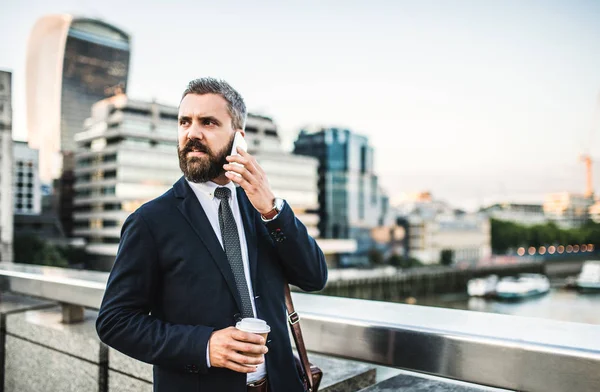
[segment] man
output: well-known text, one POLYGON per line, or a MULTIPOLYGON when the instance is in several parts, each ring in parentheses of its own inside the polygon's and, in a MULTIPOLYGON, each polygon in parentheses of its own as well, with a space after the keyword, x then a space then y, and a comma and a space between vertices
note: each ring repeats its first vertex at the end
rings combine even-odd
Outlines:
POLYGON ((238 148, 239 156, 229 156, 236 130, 243 133, 247 112, 242 96, 224 81, 205 78, 189 82, 179 107, 178 148, 180 166, 184 176, 165 194, 145 204, 127 218, 122 230, 119 251, 109 278, 97 321, 97 331, 102 341, 129 356, 154 365, 154 391, 271 391, 278 392, 299 391, 303 389, 295 364, 288 333, 283 289, 288 282, 308 291, 321 290, 326 283, 327 271, 323 254, 302 223, 296 219, 290 206, 273 194, 264 171, 251 155, 238 148), (256 317, 265 320, 272 327, 266 341, 262 336, 237 330, 234 323, 245 317, 256 317))

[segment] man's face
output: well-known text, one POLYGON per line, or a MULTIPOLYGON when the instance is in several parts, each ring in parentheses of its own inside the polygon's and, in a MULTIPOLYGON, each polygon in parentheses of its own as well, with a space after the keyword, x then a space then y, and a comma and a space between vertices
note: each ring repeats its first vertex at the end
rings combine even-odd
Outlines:
POLYGON ((224 174, 223 165, 227 163, 226 158, 230 153, 233 143, 235 132, 232 126, 232 120, 227 108, 227 101, 219 95, 213 94, 188 94, 182 100, 179 107, 178 132, 178 151, 180 168, 188 180, 198 183, 212 180, 224 174))

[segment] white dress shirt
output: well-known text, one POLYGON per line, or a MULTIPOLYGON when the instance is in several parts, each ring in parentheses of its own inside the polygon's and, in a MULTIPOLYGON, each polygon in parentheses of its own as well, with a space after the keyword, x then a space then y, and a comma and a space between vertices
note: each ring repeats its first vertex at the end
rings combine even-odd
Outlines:
MULTIPOLYGON (((223 243, 218 215, 220 200, 213 195, 216 188, 221 186, 211 181, 204 183, 195 183, 188 181, 188 183, 198 199, 222 247, 223 243)), ((237 226, 242 256, 244 271, 252 306, 253 312, 256 318, 256 312, 255 299, 252 288, 249 264, 249 259, 247 245, 243 223, 237 197, 236 186, 230 181, 227 185, 223 185, 231 190, 231 197, 229 201, 232 212, 237 226)), ((247 383, 257 381, 266 376, 266 368, 264 363, 259 365, 256 372, 248 373, 247 378, 247 383)), ((210 367, 209 345, 207 345, 206 360, 207 358, 207 366, 210 367)))

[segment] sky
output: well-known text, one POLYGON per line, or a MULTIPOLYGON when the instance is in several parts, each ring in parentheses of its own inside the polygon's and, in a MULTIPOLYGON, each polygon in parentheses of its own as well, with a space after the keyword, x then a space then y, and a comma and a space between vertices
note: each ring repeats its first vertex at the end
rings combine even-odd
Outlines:
POLYGON ((393 200, 403 193, 430 190, 435 197, 469 210, 494 201, 542 202, 545 193, 563 191, 582 193, 585 189, 585 169, 578 157, 584 152, 596 157, 594 184, 600 187, 600 1, 589 0, 417 1, 384 0, 352 1, 305 0, 284 2, 274 1, 167 1, 5 0, 0 7, 0 69, 13 71, 14 138, 26 139, 24 80, 27 40, 35 21, 45 14, 64 13, 99 18, 132 34, 132 53, 128 91, 129 96, 176 105, 188 81, 201 76, 223 77, 243 95, 250 111, 271 116, 278 125, 285 147, 291 150, 298 131, 304 126, 341 126, 367 136, 375 150, 375 168, 383 187, 393 200))

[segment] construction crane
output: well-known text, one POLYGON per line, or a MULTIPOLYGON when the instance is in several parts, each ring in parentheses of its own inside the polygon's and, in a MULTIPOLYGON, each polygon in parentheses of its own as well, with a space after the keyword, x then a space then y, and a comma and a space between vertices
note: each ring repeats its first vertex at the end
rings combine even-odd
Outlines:
POLYGON ((586 185, 585 198, 592 198, 594 194, 593 185, 593 174, 592 165, 593 161, 590 155, 586 154, 582 154, 579 159, 585 164, 586 170, 586 185))
MULTIPOLYGON (((590 199, 594 197, 593 182, 593 161, 597 159, 592 158, 590 154, 586 152, 580 156, 580 160, 585 163, 586 173, 586 186, 585 197, 590 199)), ((600 92, 597 98, 595 114, 595 118, 592 124, 589 141, 587 146, 588 150, 593 143, 593 138, 596 131, 594 128, 600 125, 600 92)))

